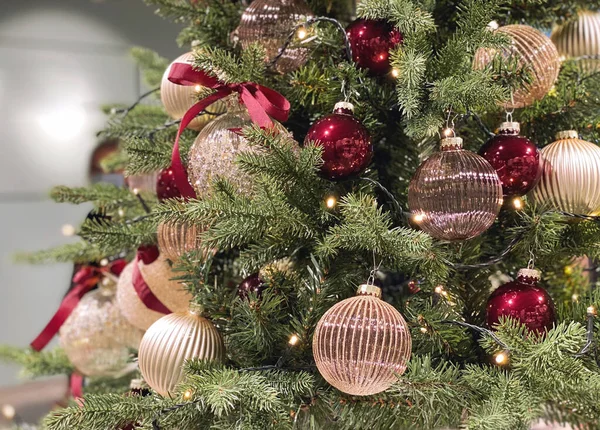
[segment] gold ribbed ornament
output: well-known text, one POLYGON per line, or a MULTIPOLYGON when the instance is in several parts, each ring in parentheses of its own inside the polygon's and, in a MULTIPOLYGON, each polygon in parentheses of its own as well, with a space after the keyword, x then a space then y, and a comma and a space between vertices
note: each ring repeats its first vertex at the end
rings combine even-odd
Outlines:
POLYGON ((560 71, 560 59, 556 48, 550 39, 540 31, 530 26, 516 24, 501 27, 495 30, 508 36, 512 41, 511 45, 499 52, 495 49, 485 48, 478 49, 475 55, 473 65, 474 69, 483 69, 493 60, 496 55, 501 55, 505 58, 515 58, 520 67, 532 74, 532 82, 524 87, 517 90, 513 95, 512 100, 503 105, 507 108, 520 108, 531 105, 535 100, 540 100, 547 94, 554 84, 560 71))
MULTIPOLYGON (((579 11, 577 20, 569 22, 563 25, 555 27, 551 35, 551 39, 555 45, 560 56, 566 59, 590 56, 600 56, 600 13, 591 11, 579 11)), ((578 63, 584 72, 589 73, 595 72, 600 64, 600 60, 591 58, 581 58, 578 63)))
POLYGON ((326 312, 317 324, 313 339, 313 354, 319 372, 327 382, 339 390, 352 395, 372 395, 387 390, 406 369, 411 353, 412 342, 409 329, 402 315, 392 306, 381 299, 381 289, 372 285, 361 285, 356 296, 339 302, 326 312))
POLYGON ((137 349, 143 334, 139 329, 130 324, 120 311, 115 299, 115 286, 113 282, 85 295, 61 327, 59 332, 61 345, 73 365, 83 374, 89 376, 115 376, 127 369, 131 360, 130 349, 137 349))
POLYGON ((199 234, 202 230, 198 228, 195 224, 183 223, 171 223, 161 222, 158 226, 157 234, 158 240, 158 246, 160 253, 170 260, 174 261, 178 259, 186 253, 200 249, 201 245, 201 241, 199 238, 199 234))
POLYGON ((558 210, 576 214, 589 215, 597 215, 600 211, 600 147, 592 143, 579 139, 576 131, 565 131, 557 134, 557 140, 541 150, 543 170, 541 180, 531 193, 536 202, 548 205, 558 210))
MULTIPOLYGON (((169 65, 163 75, 160 90, 161 100, 166 111, 175 120, 181 119, 190 107, 197 102, 199 92, 206 88, 200 85, 192 86, 186 86, 174 84, 168 80, 169 73, 172 65, 169 65)), ((199 131, 216 116, 208 114, 201 114, 194 119, 188 126, 188 128, 199 131)), ((221 113, 225 111, 225 104, 219 101, 211 104, 207 111, 214 113, 221 113)), ((193 59, 193 53, 189 52, 177 58, 173 63, 192 63, 193 59)))
POLYGON ((141 342, 138 354, 139 368, 146 383, 158 393, 164 396, 169 395, 183 376, 183 365, 186 360, 195 359, 220 362, 225 358, 225 348, 221 334, 211 322, 194 311, 185 311, 167 315, 158 320, 147 330, 141 342))
MULTIPOLYGON (((174 312, 186 310, 192 297, 190 293, 184 290, 182 285, 177 281, 169 280, 177 275, 171 271, 170 265, 162 254, 153 262, 147 265, 140 261, 138 262, 142 276, 155 296, 169 309, 174 312)), ((135 290, 132 281, 133 261, 125 267, 119 278, 117 289, 117 302, 123 314, 131 324, 143 330, 147 329, 156 321, 165 315, 147 308, 140 298, 135 290)))

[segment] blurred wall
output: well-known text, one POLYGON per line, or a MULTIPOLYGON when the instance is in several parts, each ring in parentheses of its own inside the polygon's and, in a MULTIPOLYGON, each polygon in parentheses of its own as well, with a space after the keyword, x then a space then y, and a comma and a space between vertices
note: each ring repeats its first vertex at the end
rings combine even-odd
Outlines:
MULTIPOLYGON (((89 208, 54 204, 45 196, 52 185, 63 184, 73 186, 86 185, 88 177, 89 158, 96 143, 95 132, 101 128, 104 118, 98 107, 107 103, 132 103, 142 91, 139 72, 127 53, 132 45, 140 45, 155 49, 163 56, 174 58, 181 52, 175 43, 178 27, 154 15, 154 11, 140 0, 2 0, 0 11, 0 320, 0 344, 26 346, 44 326, 54 312, 69 284, 72 266, 68 264, 40 266, 14 265, 10 257, 15 251, 44 249, 70 240, 60 235, 63 224, 77 225, 85 216, 89 208)), ((17 383, 18 367, 0 365, 0 387, 17 383)))

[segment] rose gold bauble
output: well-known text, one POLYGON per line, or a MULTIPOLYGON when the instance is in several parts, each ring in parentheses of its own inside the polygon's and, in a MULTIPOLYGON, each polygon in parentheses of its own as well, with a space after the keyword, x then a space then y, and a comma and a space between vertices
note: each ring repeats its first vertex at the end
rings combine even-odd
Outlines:
POLYGON ((130 349, 136 349, 139 345, 143 332, 129 323, 122 314, 115 300, 115 283, 111 285, 104 285, 97 289, 86 294, 81 300, 60 329, 60 343, 72 364, 83 374, 89 376, 115 376, 124 371, 127 367, 131 360, 130 349))
POLYGON ((542 160, 542 178, 531 194, 536 202, 548 205, 558 210, 576 214, 589 215, 598 215, 600 211, 600 147, 592 143, 579 139, 577 132, 572 130, 558 133, 556 137, 556 141, 541 149, 542 160))
POLYGON ((325 313, 318 323, 313 338, 313 354, 319 372, 327 382, 339 390, 352 395, 372 395, 387 390, 406 369, 411 353, 412 342, 409 329, 402 315, 391 305, 381 300, 381 289, 371 285, 363 285, 358 289, 357 296, 343 300, 335 305, 325 313))
POLYGON ((532 74, 532 82, 523 88, 517 90, 513 95, 512 100, 504 104, 507 108, 520 108, 531 105, 535 100, 540 100, 547 94, 554 84, 560 71, 560 62, 557 50, 551 40, 540 31, 527 25, 507 25, 495 30, 508 36, 512 42, 510 46, 499 51, 495 49, 483 48, 478 49, 475 55, 473 65, 475 69, 484 69, 498 54, 506 58, 516 58, 520 67, 532 74))
POLYGON ((503 195, 501 182, 496 171, 484 158, 472 152, 462 149, 462 139, 457 136, 441 140, 441 151, 434 154, 420 165, 409 185, 408 204, 414 220, 423 231, 438 239, 452 241, 469 239, 480 235, 492 225, 498 214, 503 201, 503 195))
MULTIPOLYGON (((206 88, 200 85, 190 86, 177 85, 169 81, 168 77, 171 69, 171 65, 168 66, 162 78, 160 92, 163 105, 168 114, 174 119, 181 119, 190 107, 197 102, 199 92, 206 88)), ((188 126, 188 128, 199 131, 216 116, 208 114, 201 114, 194 119, 188 126)), ((216 102, 209 106, 206 110, 212 113, 221 113, 225 111, 225 105, 221 102, 216 102)), ((189 52, 177 58, 173 63, 192 63, 193 59, 193 53, 189 52)))
POLYGON ((576 58, 580 58, 578 61, 584 72, 588 73, 592 73, 597 70, 600 63, 599 55, 600 57, 600 12, 586 11, 580 11, 576 20, 572 21, 560 26, 556 26, 551 35, 551 39, 555 45, 560 56, 565 59, 576 58), (582 58, 580 57, 594 56, 598 58, 582 58))
MULTIPOLYGON (((258 42, 266 50, 266 61, 272 61, 275 57, 297 24, 301 23, 315 16, 304 0, 255 0, 247 8, 242 15, 240 23, 236 32, 243 49, 247 48, 250 44, 258 42)), ((275 65, 275 69, 282 74, 296 70, 308 60, 309 49, 291 45, 278 60, 275 65)))
POLYGON ((202 317, 195 311, 186 311, 169 314, 156 321, 146 332, 140 344, 138 355, 139 368, 146 383, 161 395, 166 396, 170 394, 183 377, 183 366, 186 360, 195 359, 220 362, 224 359, 225 349, 222 336, 212 322, 202 317))
POLYGON ((170 260, 174 261, 178 259, 183 255, 189 252, 195 251, 201 249, 201 242, 198 236, 202 230, 198 228, 195 224, 183 223, 171 223, 161 222, 158 226, 157 234, 158 240, 158 246, 160 253, 170 260))
MULTIPOLYGON (((147 265, 140 261, 138 262, 142 276, 155 296, 170 310, 174 312, 186 310, 192 297, 190 293, 184 290, 181 282, 169 280, 177 276, 171 269, 165 257, 161 255, 153 262, 147 265)), ((132 282, 133 262, 125 267, 119 278, 117 289, 117 298, 118 304, 123 314, 131 324, 145 330, 165 314, 148 309, 138 296, 132 282)))

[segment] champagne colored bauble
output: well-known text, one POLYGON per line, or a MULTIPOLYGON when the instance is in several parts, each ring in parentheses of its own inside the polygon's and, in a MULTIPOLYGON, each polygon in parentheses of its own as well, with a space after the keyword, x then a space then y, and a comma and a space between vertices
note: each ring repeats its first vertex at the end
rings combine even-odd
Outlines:
POLYGON ((130 349, 136 349, 139 345, 143 332, 129 323, 120 310, 115 299, 115 285, 103 285, 98 289, 87 293, 81 300, 60 329, 60 343, 71 362, 79 372, 87 376, 115 376, 124 371, 131 360, 130 349))
POLYGON ((516 280, 503 284, 492 293, 487 302, 486 315, 487 325, 492 328, 499 323, 501 317, 510 317, 516 319, 531 331, 541 333, 552 328, 556 321, 554 305, 551 298, 544 288, 539 286, 540 272, 532 269, 520 269, 516 280))
POLYGON ((357 296, 343 300, 335 305, 325 313, 317 324, 313 339, 313 354, 319 372, 327 382, 339 390, 352 395, 371 395, 379 393, 389 388, 405 370, 410 359, 412 342, 409 329, 402 315, 392 306, 381 299, 381 289, 372 285, 363 285, 358 289, 357 296))
POLYGON ((201 249, 201 241, 198 237, 202 230, 194 224, 184 223, 171 223, 161 222, 158 226, 157 234, 158 240, 158 246, 160 253, 170 260, 174 261, 178 259, 183 255, 189 252, 195 251, 201 249))
MULTIPOLYGON (((236 32, 239 42, 244 50, 251 44, 257 42, 266 50, 266 61, 270 62, 275 58, 286 41, 289 35, 293 31, 297 24, 301 23, 314 16, 311 10, 304 0, 255 0, 245 9, 236 32)), ((308 48, 296 46, 292 43, 275 64, 275 68, 280 74, 288 73, 297 69, 307 61, 310 52, 308 48)))
POLYGON ((600 30, 600 12, 586 11, 580 11, 576 20, 572 21, 560 26, 556 26, 551 35, 551 39, 555 45, 560 56, 566 59, 591 56, 594 56, 598 58, 582 58, 578 60, 584 72, 591 73, 597 71, 600 64, 600 30))
POLYGON ((497 49, 482 48, 478 49, 475 55, 473 65, 475 69, 483 69, 493 60, 496 55, 500 55, 506 59, 513 59, 518 62, 519 68, 531 73, 532 82, 515 91, 511 100, 503 104, 507 108, 520 108, 531 105, 535 101, 540 100, 547 94, 554 84, 560 71, 560 60, 556 48, 550 39, 540 31, 530 26, 517 24, 500 27, 497 31, 506 35, 511 39, 511 46, 502 49, 499 53, 497 49))
MULTIPOLYGON (((178 85, 168 80, 169 74, 171 69, 171 65, 169 65, 163 75, 160 88, 161 100, 166 111, 172 118, 177 120, 182 118, 189 108, 198 101, 198 93, 206 88, 200 85, 190 86, 178 85)), ((205 113, 196 117, 188 126, 188 128, 199 131, 216 116, 205 113)), ((225 105, 221 102, 215 102, 206 111, 217 114, 225 111, 225 105)), ((173 63, 192 63, 193 59, 193 53, 189 52, 177 58, 173 63)))
POLYGON ((502 184, 504 196, 522 196, 534 188, 540 179, 542 170, 540 153, 534 143, 524 136, 519 135, 520 127, 519 122, 503 122, 500 127, 498 134, 486 142, 479 151, 479 155, 485 158, 497 172, 502 184))
POLYGON ((548 205, 558 210, 576 214, 589 215, 597 215, 600 211, 600 147, 592 143, 579 139, 577 131, 560 131, 556 137, 556 141, 541 149, 542 159, 542 178, 532 193, 534 200, 539 203, 548 205))
POLYGON ((434 154, 421 164, 411 181, 409 187, 408 204, 414 220, 423 231, 438 239, 451 241, 471 239, 481 234, 491 226, 496 218, 503 202, 501 182, 495 170, 483 157, 462 148, 462 138, 453 137, 441 140, 441 151, 434 154))
POLYGON ((202 317, 194 311, 186 311, 169 314, 156 321, 147 331, 141 342, 138 354, 139 368, 144 379, 150 387, 160 394, 166 396, 170 394, 183 377, 183 365, 186 360, 195 359, 214 362, 221 362, 226 354, 222 336, 212 322, 202 317))
POLYGON ((352 51, 352 59, 359 67, 368 69, 372 75, 383 75, 391 71, 389 56, 389 51, 395 47, 403 41, 403 36, 393 25, 384 20, 357 19, 347 27, 346 32, 352 51))
MULTIPOLYGON (((174 312, 186 310, 192 297, 190 293, 184 290, 183 285, 177 281, 169 280, 178 275, 172 272, 170 266, 165 257, 161 255, 154 262, 147 264, 141 261, 137 261, 143 278, 154 295, 170 310, 174 312)), ((117 300, 123 314, 131 324, 145 330, 165 314, 147 308, 139 297, 132 283, 132 274, 134 261, 126 267, 119 278, 117 289, 117 300)))

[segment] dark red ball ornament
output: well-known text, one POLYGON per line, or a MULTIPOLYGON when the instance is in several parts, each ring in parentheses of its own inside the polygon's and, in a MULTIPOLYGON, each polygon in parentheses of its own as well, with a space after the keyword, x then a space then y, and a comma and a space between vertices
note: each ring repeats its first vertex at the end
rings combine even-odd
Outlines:
POLYGON ((346 102, 336 103, 333 113, 320 119, 311 126, 305 139, 305 143, 312 141, 323 147, 321 173, 326 178, 330 180, 344 179, 361 173, 371 161, 373 149, 368 131, 359 120, 353 116, 353 105, 346 102))
POLYGON ((519 135, 520 127, 519 122, 503 122, 500 127, 499 133, 483 145, 479 152, 492 166, 497 172, 502 184, 504 196, 523 196, 533 189, 540 179, 542 173, 540 152, 533 142, 525 137, 519 135))
POLYGON ((500 317, 511 317, 518 320, 531 331, 542 333, 552 328, 556 320, 554 305, 551 298, 544 288, 537 285, 541 275, 539 271, 530 269, 521 269, 518 273, 517 279, 502 285, 492 293, 487 302, 487 325, 492 327, 499 322, 500 317))
POLYGON ((403 38, 402 34, 393 26, 389 22, 382 20, 357 19, 348 26, 346 31, 352 51, 352 57, 354 62, 359 66, 367 69, 374 75, 382 75, 390 72, 389 51, 402 42, 403 38))
POLYGON ((247 299, 250 293, 255 294, 259 298, 261 297, 262 293, 267 287, 262 279, 260 278, 259 273, 254 273, 242 280, 238 287, 238 296, 243 299, 247 299))
POLYGON ((181 197, 181 194, 175 180, 174 172, 172 168, 168 167, 160 172, 158 176, 156 190, 158 199, 161 201, 167 199, 181 197))

